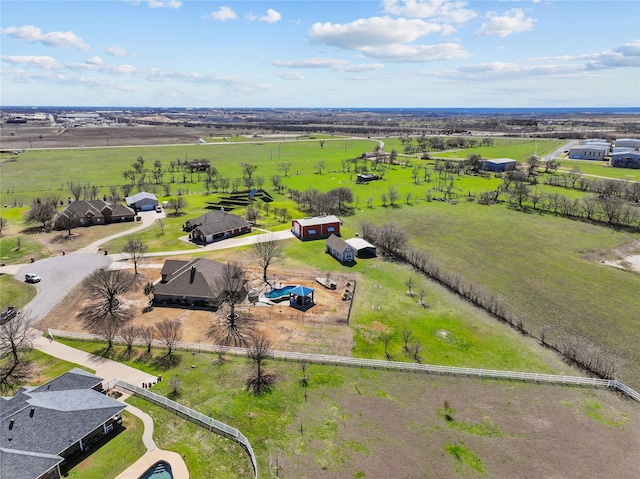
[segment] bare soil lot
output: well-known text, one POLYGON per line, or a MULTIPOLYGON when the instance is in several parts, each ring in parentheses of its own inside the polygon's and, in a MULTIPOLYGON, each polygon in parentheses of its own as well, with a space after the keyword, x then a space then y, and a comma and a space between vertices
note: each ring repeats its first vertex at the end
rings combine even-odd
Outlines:
MULTIPOLYGON (((258 330, 268 331, 274 349, 320 353, 328 353, 349 356, 352 345, 352 333, 347 323, 350 302, 341 299, 346 280, 339 281, 336 290, 330 290, 309 279, 308 274, 298 275, 294 272, 281 271, 278 276, 278 282, 284 285, 291 284, 306 286, 314 289, 315 305, 304 312, 289 306, 288 300, 271 306, 261 304, 253 305, 246 301, 235 310, 255 320, 258 330)), ((215 312, 210 310, 154 306, 150 312, 144 312, 149 300, 142 292, 145 282, 158 280, 160 273, 159 268, 146 268, 142 270, 137 290, 131 292, 125 296, 126 303, 133 313, 132 324, 136 326, 152 326, 165 319, 178 319, 183 325, 182 342, 210 343, 207 333, 212 322, 215 318, 228 313, 226 306, 215 312)), ((52 328, 76 332, 88 332, 76 314, 85 304, 85 297, 79 285, 65 300, 59 304, 44 318, 36 325, 43 330, 52 328)), ((255 275, 250 285, 259 285, 260 281, 255 275)), ((156 260, 155 266, 160 266, 161 260, 156 260)))

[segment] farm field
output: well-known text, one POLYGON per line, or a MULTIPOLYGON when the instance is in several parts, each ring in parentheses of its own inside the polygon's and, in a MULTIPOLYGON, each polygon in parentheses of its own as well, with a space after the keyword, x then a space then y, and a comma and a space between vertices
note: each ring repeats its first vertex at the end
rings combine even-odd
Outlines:
MULTIPOLYGON (((503 202, 486 207, 475 202, 479 193, 496 190, 503 181, 493 176, 456 175, 452 201, 443 201, 439 177, 414 177, 413 166, 433 168, 434 161, 410 159, 408 165, 391 165, 380 181, 356 185, 354 169, 343 161, 376 148, 377 140, 328 138, 322 147, 318 137, 311 140, 212 142, 217 144, 32 150, 1 166, 2 200, 9 227, 0 241, 3 262, 16 263, 76 249, 101 235, 97 228, 75 228, 71 240, 56 241, 67 232, 29 233, 21 218, 27 208, 10 206, 53 194, 65 200, 67 177, 51 180, 51 171, 66 171, 74 181, 98 185, 102 196, 125 181, 121 173, 140 155, 149 162, 207 158, 226 177, 241 177, 243 162, 255 164, 274 200, 258 220, 257 227, 272 230, 288 229, 292 217, 308 216, 290 195, 271 191, 270 176, 281 174, 280 163, 291 162, 290 171, 282 180, 286 188, 304 190, 310 187, 323 191, 346 186, 354 192, 354 214, 342 216, 345 239, 359 233, 363 220, 379 225, 395 221, 408 233, 411 246, 422 251, 448 271, 503 299, 510 312, 521 318, 529 336, 520 335, 405 265, 383 258, 360 260, 351 267, 343 266, 324 253, 324 242, 287 241, 283 257, 269 272, 282 278, 294 271, 315 271, 358 278, 350 325, 323 327, 295 319, 276 325, 263 317, 261 328, 273 328, 277 347, 382 359, 386 354, 381 335, 393 335, 387 352, 393 360, 408 360, 402 349, 401 331, 408 328, 422 346, 421 361, 436 364, 585 375, 560 361, 553 351, 540 348, 537 341, 544 328, 548 343, 559 346, 568 336, 582 338, 620 359, 618 379, 640 390, 640 329, 637 316, 640 274, 604 265, 604 261, 640 251, 640 233, 541 213, 529 207, 521 211, 503 202), (424 290, 426 308, 405 292, 407 279, 412 278, 414 294, 424 290), (383 207, 381 197, 394 188, 400 195, 396 205, 383 207), (277 218, 275 209, 286 208, 286 219, 277 218)), ((606 391, 587 391, 503 383, 395 376, 389 373, 317 369, 312 365, 308 373, 317 375, 318 387, 304 402, 296 366, 273 364, 279 379, 277 389, 265 398, 248 398, 239 379, 247 372, 247 363, 236 359, 218 365, 215 358, 184 355, 177 369, 163 373, 183 379, 179 401, 241 429, 258 449, 263 472, 269 469, 269 454, 278 456, 282 477, 381 477, 375 473, 385 471, 385 477, 513 477, 514 471, 539 470, 586 478, 614 453, 622 476, 633 466, 623 451, 639 446, 626 427, 637 425, 637 407, 606 391), (576 459, 588 444, 581 440, 560 452, 563 436, 587 438, 592 433, 616 446, 598 448, 587 464, 576 459), (210 387, 221 387, 229 403, 215 404, 210 387), (424 445, 427 461, 409 457, 415 443, 424 445), (444 419, 444 401, 452 407, 455 427, 444 419), (547 412, 520 407, 525 404, 548 405, 547 412), (554 458, 545 466, 537 457, 554 458), (388 437, 402 437, 394 445, 388 437), (205 370, 206 382, 198 373, 205 370)), ((152 185, 161 200, 180 193, 189 203, 180 217, 169 217, 138 234, 152 252, 189 249, 180 239, 182 222, 206 211, 206 201, 216 201, 217 194, 205 195, 203 183, 186 175, 170 185, 170 196, 152 185)), ((211 445, 204 456, 228 455, 221 464, 212 464, 189 452, 205 435, 162 410, 147 406, 151 413, 180 433, 176 439, 164 426, 156 431, 162 442, 190 457, 195 477, 212 467, 223 477, 244 477, 233 472, 246 467, 239 453, 225 441, 211 445)), ((483 156, 527 159, 534 147, 543 156, 542 141, 499 140, 483 156)), ((157 309, 138 318, 142 323, 178 314, 182 320, 206 326, 209 316, 157 309)), ((585 174, 636 179, 634 172, 575 163, 585 174)), ((210 259, 247 261, 247 248, 204 254, 210 259)), ((545 185, 541 175, 536 190, 581 199, 584 192, 545 185)), ((46 321, 56 328, 55 316, 72 320, 74 302, 64 302, 46 321)), ((102 247, 118 253, 127 238, 120 238, 102 247)), ((144 306, 145 296, 140 292, 132 300, 144 306)), ((156 375, 154 364, 136 364, 156 375)), ((381 138, 387 151, 396 139, 381 138)), ((167 384, 160 384, 157 391, 168 395, 167 384)), ((553 150, 559 146, 550 141, 545 148, 553 150)), ((472 152, 450 152, 463 158, 472 152)), ((109 225, 123 230, 133 225, 109 225)))

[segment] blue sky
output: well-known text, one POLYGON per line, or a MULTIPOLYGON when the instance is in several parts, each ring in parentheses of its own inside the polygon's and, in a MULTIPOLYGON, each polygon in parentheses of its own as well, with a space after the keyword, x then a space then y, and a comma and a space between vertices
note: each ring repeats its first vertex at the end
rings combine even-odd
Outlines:
POLYGON ((640 106, 640 1, 619 1, 515 0, 481 1, 420 0, 299 1, 97 0, 56 1, 4 0, 0 3, 1 105, 244 107, 527 107, 640 106))

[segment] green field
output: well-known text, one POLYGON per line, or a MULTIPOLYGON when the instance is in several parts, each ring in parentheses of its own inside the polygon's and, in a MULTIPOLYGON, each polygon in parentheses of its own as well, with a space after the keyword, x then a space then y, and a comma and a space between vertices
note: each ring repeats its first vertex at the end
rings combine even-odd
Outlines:
MULTIPOLYGON (((356 234, 359 221, 383 222, 396 221, 408 231, 413 246, 424 251, 447 270, 483 287, 492 294, 502 296, 512 312, 521 318, 530 334, 537 336, 540 328, 550 325, 550 338, 559 343, 568 335, 584 336, 622 359, 621 379, 637 387, 640 383, 640 354, 634 345, 640 343, 634 306, 640 280, 636 274, 604 266, 593 259, 607 256, 609 251, 639 239, 638 232, 618 231, 589 223, 509 208, 506 204, 482 206, 470 200, 483 191, 493 191, 502 183, 499 178, 458 175, 454 181, 454 204, 431 200, 441 198, 440 181, 434 172, 428 182, 412 176, 413 165, 433 167, 434 162, 412 159, 408 167, 391 166, 382 180, 364 184, 354 184, 354 171, 342 162, 374 149, 378 142, 371 140, 328 139, 322 149, 317 139, 309 141, 300 140, 245 142, 185 146, 27 151, 17 161, 2 165, 3 194, 31 196, 51 193, 51 171, 67 171, 74 181, 98 184, 102 187, 123 182, 122 172, 141 154, 150 164, 158 158, 167 164, 169 160, 208 158, 225 177, 239 177, 242 173, 241 163, 249 162, 257 166, 255 175, 266 177, 265 186, 269 189, 269 178, 279 172, 280 162, 291 162, 289 176, 282 179, 287 188, 302 190, 312 187, 322 191, 344 186, 351 187, 355 200, 355 215, 344 217, 344 236, 356 234), (381 197, 392 188, 397 190, 400 199, 394 207, 381 207, 381 197), (314 168, 320 160, 325 163, 321 174, 314 168)), ((394 319, 396 310, 406 312, 415 323, 425 316, 430 327, 418 328, 423 341, 433 341, 433 333, 441 328, 448 314, 437 304, 442 293, 428 286, 433 307, 423 311, 394 297, 391 301, 394 317, 382 310, 364 315, 354 325, 357 354, 380 357, 382 345, 365 341, 371 324, 380 323, 397 335, 401 325, 394 319)), ((216 201, 217 195, 206 196, 196 174, 193 181, 171 183, 172 195, 182 190, 189 205, 180 218, 166 218, 164 235, 157 224, 139 235, 152 251, 187 249, 186 244, 178 239, 183 233, 180 228, 185 219, 203 213, 206 201, 216 201)), ((541 156, 561 145, 561 141, 495 139, 493 146, 453 152, 459 158, 475 152, 490 157, 509 157, 524 161, 535 151, 541 156)), ((286 229, 289 218, 304 214, 289 196, 275 193, 271 213, 258 220, 258 226, 270 229, 286 229), (276 220, 272 209, 283 207, 288 209, 287 221, 276 220)), ((29 257, 15 248, 21 225, 18 214, 9 217, 13 230, 2 241, 2 256, 8 263, 29 257)), ((297 267, 320 267, 304 245, 290 247, 289 262, 297 267)), ((544 185, 543 175, 535 188, 540 192, 553 192, 573 198, 583 197, 585 193, 544 185)), ((601 165, 578 163, 585 173, 598 174, 601 165)), ((629 170, 601 168, 603 174, 637 175, 629 170)), ((390 291, 397 292, 404 280, 396 276, 388 282, 390 291)), ((106 245, 109 251, 118 251, 127 239, 123 238, 106 245)), ((60 196, 66 195, 63 180, 52 186, 60 196)), ((35 248, 37 244, 24 239, 22 249, 35 248)), ((399 139, 385 139, 387 152, 399 139)), ((478 349, 494 351, 497 347, 487 344, 478 349)), ((472 359, 488 358, 492 353, 485 352, 472 359)), ((454 355, 446 362, 452 364, 462 359, 454 355)), ((358 264, 352 271, 365 270, 366 266, 358 264)), ((461 343, 471 341, 461 332, 461 343)), ((430 348, 436 352, 436 342, 430 348)))

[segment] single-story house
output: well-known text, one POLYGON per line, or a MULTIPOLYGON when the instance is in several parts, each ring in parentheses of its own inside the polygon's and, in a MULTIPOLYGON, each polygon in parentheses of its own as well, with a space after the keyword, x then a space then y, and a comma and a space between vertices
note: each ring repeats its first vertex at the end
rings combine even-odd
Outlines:
POLYGON ((594 144, 588 144, 570 148, 568 155, 569 159, 597 160, 603 160, 605 156, 609 155, 610 148, 608 145, 594 144))
POLYGON ((624 147, 634 149, 640 149, 640 139, 626 138, 624 139, 616 139, 615 142, 615 147, 624 147))
POLYGON ((627 152, 613 153, 610 163, 610 166, 614 167, 623 168, 640 169, 640 151, 629 151, 627 152))
POLYGON ((332 215, 327 216, 299 219, 293 219, 291 230, 293 234, 301 240, 326 238, 333 234, 339 237, 340 233, 340 227, 342 223, 336 216, 332 215))
POLYGON ((79 452, 88 450, 91 445, 113 431, 122 421, 121 412, 127 405, 101 393, 102 389, 102 379, 81 369, 75 368, 38 387, 21 387, 13 397, 0 397, 0 477, 15 479, 56 479, 61 477, 60 465, 79 452))
POLYGON ((125 200, 128 206, 136 211, 151 211, 155 209, 155 207, 159 205, 159 202, 157 198, 154 194, 146 192, 141 192, 131 196, 126 197, 125 200))
POLYGON ((239 216, 225 212, 222 208, 222 210, 212 210, 196 218, 191 219, 186 222, 184 226, 185 230, 190 232, 189 239, 197 243, 210 243, 218 240, 251 232, 251 224, 239 216))
POLYGON ((379 175, 375 174, 358 174, 356 179, 356 183, 366 183, 372 181, 379 180, 379 175))
POLYGON ((517 166, 517 161, 509 158, 499 158, 497 159, 483 159, 481 162, 481 168, 484 170, 494 172, 501 172, 515 170, 517 166))
POLYGON ((355 249, 357 258, 372 258, 377 256, 376 246, 361 238, 357 237, 345 240, 350 245, 355 249))
POLYGON ((154 303, 165 304, 178 304, 187 306, 216 307, 220 304, 216 290, 216 284, 223 275, 225 264, 201 258, 197 258, 191 261, 171 260, 166 260, 161 272, 161 281, 154 288, 154 303))
POLYGON ((326 241, 326 252, 330 254, 335 258, 342 263, 351 263, 355 261, 356 251, 354 247, 342 239, 333 234, 331 234, 326 241))
POLYGON ((130 208, 121 204, 112 205, 102 200, 92 200, 88 201, 81 200, 77 201, 73 201, 67 205, 65 209, 59 213, 59 216, 65 216, 72 215, 77 218, 80 226, 86 226, 99 225, 120 222, 134 221, 136 216, 134 211, 130 208))

